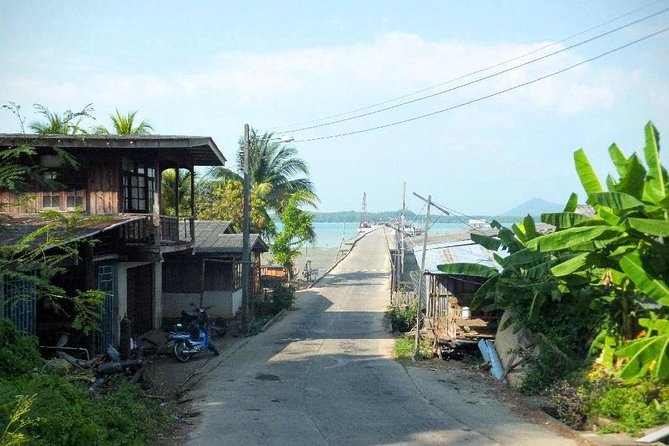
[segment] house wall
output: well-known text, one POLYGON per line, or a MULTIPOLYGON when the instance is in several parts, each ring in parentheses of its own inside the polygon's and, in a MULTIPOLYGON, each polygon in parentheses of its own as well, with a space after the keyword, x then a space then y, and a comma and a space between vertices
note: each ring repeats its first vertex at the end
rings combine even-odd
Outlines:
MULTIPOLYGON (((116 269, 117 275, 117 279, 116 288, 118 293, 117 308, 117 327, 120 327, 120 322, 128 311, 128 293, 127 282, 128 278, 127 273, 128 269, 145 265, 152 264, 149 262, 119 262, 116 269)), ((154 282, 153 291, 153 296, 150 297, 153 303, 153 312, 152 316, 154 329, 160 326, 160 311, 162 306, 160 302, 162 277, 160 263, 154 263, 153 273, 154 282), (158 304, 155 303, 158 299, 158 304)), ((119 341, 120 329, 115 330, 115 342, 118 346, 119 341)))
POLYGON ((213 305, 208 311, 211 317, 217 317, 230 318, 234 317, 241 305, 241 292, 223 291, 205 291, 202 296, 198 293, 184 293, 162 292, 162 316, 165 318, 180 318, 182 309, 188 311, 192 302, 198 305, 206 306, 213 305))
POLYGON ((119 169, 117 160, 104 160, 99 163, 95 163, 88 167, 88 204, 87 208, 90 214, 114 214, 119 213, 119 194, 120 190, 119 177, 119 169))

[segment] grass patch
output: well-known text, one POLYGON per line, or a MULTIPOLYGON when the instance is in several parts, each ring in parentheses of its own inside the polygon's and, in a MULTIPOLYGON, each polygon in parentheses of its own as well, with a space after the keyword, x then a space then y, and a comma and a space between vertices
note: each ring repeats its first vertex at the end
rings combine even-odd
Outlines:
MULTIPOLYGON (((415 347, 415 337, 411 337, 404 335, 402 335, 395 338, 394 351, 395 357, 398 359, 410 359, 414 357, 415 347)), ((419 348, 418 359, 427 359, 432 357, 432 352, 428 340, 421 339, 419 343, 419 348)))

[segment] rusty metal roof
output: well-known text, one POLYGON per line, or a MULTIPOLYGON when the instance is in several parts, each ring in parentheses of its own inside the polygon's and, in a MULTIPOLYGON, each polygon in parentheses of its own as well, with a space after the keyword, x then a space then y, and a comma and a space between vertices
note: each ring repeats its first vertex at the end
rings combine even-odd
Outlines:
MULTIPOLYGON (((90 237, 134 220, 142 219, 147 217, 135 215, 115 215, 111 216, 81 216, 77 222, 76 227, 68 229, 58 226, 50 233, 46 233, 28 243, 28 247, 46 242, 49 248, 60 245, 64 242, 72 242, 90 237)), ((17 243, 27 236, 45 227, 55 220, 42 217, 38 214, 26 214, 16 215, 0 214, 0 244, 7 245, 17 243)))
MULTIPOLYGON (((448 242, 432 244, 427 245, 425 261, 425 274, 446 274, 438 270, 437 266, 440 265, 454 263, 473 263, 493 267, 499 267, 494 261, 493 252, 470 240, 464 240, 464 241, 448 242)), ((414 248, 414 254, 420 266, 423 249, 421 245, 414 248)), ((498 251, 497 254, 503 257, 507 255, 505 251, 498 251)))

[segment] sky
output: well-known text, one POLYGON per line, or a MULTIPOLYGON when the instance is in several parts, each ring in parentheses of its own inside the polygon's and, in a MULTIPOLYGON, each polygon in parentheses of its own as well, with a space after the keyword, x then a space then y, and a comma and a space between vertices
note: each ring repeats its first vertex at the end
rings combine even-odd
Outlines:
MULTIPOLYGON (((139 118, 148 120, 158 134, 211 136, 234 168, 235 155, 245 122, 259 130, 292 137, 300 156, 306 161, 320 201, 319 212, 360 210, 365 192, 369 212, 401 209, 404 182, 409 210, 420 211, 424 205, 411 194, 430 195, 437 204, 470 215, 498 215, 533 197, 564 204, 572 191, 585 198, 573 166, 573 151, 583 147, 603 180, 613 169, 606 149, 615 141, 625 153, 642 152, 645 124, 651 119, 662 134, 669 131, 669 31, 606 55, 599 55, 669 27, 669 1, 445 1, 343 0, 321 1, 116 1, 112 2, 0 0, 0 104, 18 103, 29 124, 39 118, 32 108, 36 102, 60 113, 93 104, 94 125, 110 125, 109 116, 117 109, 123 113, 137 110, 139 118)), ((6 110, 0 110, 0 132, 20 132, 18 120, 6 110)), ((669 162, 666 150, 660 155, 665 167, 669 162)))

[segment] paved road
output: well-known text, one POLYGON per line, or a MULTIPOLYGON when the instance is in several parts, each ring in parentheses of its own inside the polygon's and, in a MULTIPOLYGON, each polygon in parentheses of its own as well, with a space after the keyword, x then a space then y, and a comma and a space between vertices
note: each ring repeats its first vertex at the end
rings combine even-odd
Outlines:
POLYGON ((517 417, 484 388, 470 390, 465 396, 451 375, 426 368, 404 367, 392 359, 393 338, 383 328, 383 312, 388 304, 390 263, 384 231, 380 229, 366 235, 346 258, 314 289, 301 293, 294 310, 265 332, 255 337, 214 370, 192 393, 196 401, 195 409, 203 412, 203 422, 191 436, 190 445, 404 445, 571 445, 575 443, 517 417))

